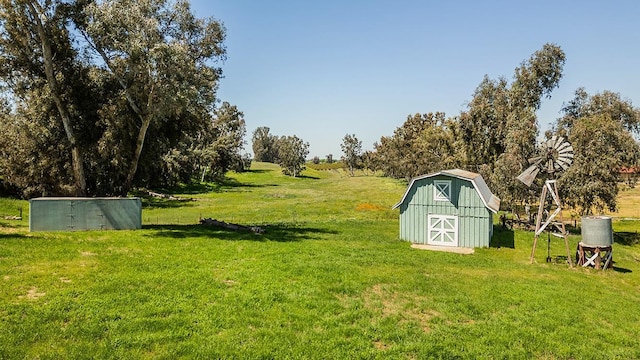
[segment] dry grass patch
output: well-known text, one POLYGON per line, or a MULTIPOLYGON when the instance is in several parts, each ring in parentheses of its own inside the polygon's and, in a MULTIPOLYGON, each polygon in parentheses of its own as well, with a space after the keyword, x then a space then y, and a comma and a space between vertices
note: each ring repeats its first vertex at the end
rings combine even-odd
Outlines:
POLYGON ((384 210, 382 207, 374 204, 368 203, 361 203, 356 206, 356 210, 361 211, 375 211, 384 210))
POLYGON ((629 218, 640 219, 640 187, 638 184, 633 188, 631 188, 626 185, 621 186, 617 199, 617 204, 618 208, 616 212, 606 212, 606 214, 613 217, 622 218, 629 218))
POLYGON ((380 313, 382 318, 398 318, 400 325, 412 322, 418 324, 425 333, 431 332, 430 324, 432 319, 442 315, 433 309, 424 309, 425 305, 431 301, 428 298, 411 293, 396 291, 390 288, 390 286, 382 284, 377 284, 364 292, 362 298, 366 309, 376 313, 380 313))
POLYGON ((28 290, 26 295, 22 295, 17 298, 22 299, 36 300, 46 295, 47 294, 43 292, 39 292, 37 288, 36 287, 32 287, 28 290))

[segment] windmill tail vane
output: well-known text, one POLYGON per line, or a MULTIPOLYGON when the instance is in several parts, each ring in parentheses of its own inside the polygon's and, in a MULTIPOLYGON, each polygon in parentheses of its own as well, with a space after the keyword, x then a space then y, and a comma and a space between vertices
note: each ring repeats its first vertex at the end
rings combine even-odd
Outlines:
POLYGON ((539 165, 535 164, 530 166, 526 169, 526 170, 519 175, 518 175, 517 179, 523 183, 529 188, 532 184, 534 180, 540 171, 539 165))

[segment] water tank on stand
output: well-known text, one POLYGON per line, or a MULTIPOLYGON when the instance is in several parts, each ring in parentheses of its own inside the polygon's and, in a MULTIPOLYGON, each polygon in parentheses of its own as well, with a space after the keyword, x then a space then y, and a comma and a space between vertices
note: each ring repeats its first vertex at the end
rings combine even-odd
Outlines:
POLYGON ((612 221, 611 217, 603 216, 587 216, 582 218, 581 223, 581 227, 582 243, 589 246, 606 247, 612 246, 613 242, 613 238, 612 221))

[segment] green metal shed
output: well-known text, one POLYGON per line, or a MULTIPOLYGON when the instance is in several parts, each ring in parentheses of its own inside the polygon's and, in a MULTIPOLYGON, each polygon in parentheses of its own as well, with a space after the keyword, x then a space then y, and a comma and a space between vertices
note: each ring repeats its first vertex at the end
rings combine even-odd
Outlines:
POLYGON ((400 238, 413 243, 433 245, 460 247, 488 247, 493 233, 493 214, 499 210, 500 199, 491 192, 481 175, 458 169, 451 169, 417 177, 412 180, 400 202, 392 208, 400 208, 400 238))
POLYGON ((141 198, 89 198, 67 197, 43 197, 29 200, 30 211, 29 222, 30 231, 67 231, 90 230, 108 230, 141 229, 141 198))

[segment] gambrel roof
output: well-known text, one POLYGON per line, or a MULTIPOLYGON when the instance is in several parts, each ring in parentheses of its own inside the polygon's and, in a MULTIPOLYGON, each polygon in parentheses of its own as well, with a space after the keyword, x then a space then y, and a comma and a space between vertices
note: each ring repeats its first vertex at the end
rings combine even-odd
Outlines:
POLYGON ((412 179, 400 202, 393 206, 393 209, 398 208, 405 200, 416 181, 421 180, 440 175, 443 175, 453 177, 464 180, 470 181, 479 195, 485 206, 494 213, 498 212, 500 205, 500 199, 491 192, 481 175, 479 174, 459 169, 450 169, 420 176, 412 179))

